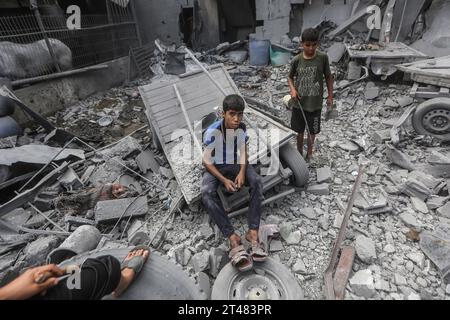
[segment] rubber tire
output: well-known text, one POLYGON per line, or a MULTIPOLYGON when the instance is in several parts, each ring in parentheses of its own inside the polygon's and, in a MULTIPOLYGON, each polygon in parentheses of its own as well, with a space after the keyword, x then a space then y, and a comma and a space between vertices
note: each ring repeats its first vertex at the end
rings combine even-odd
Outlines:
POLYGON ((438 135, 430 132, 424 127, 422 121, 424 116, 431 111, 435 109, 444 109, 450 111, 450 98, 437 98, 426 101, 418 106, 412 118, 412 124, 416 132, 420 135, 425 135, 432 136, 445 141, 450 141, 450 133, 442 135, 438 135))
MULTIPOLYGON (((152 250, 146 263, 137 278, 123 294, 118 300, 206 300, 206 296, 197 284, 194 279, 190 278, 182 268, 167 258, 152 250)), ((122 262, 132 247, 129 248, 103 249, 91 251, 72 258, 61 263, 59 267, 72 264, 80 264, 86 259, 106 255, 112 255, 122 262)))
POLYGON ((18 124, 13 118, 9 116, 4 116, 6 117, 0 117, 0 138, 6 138, 6 137, 22 135, 23 132, 21 127, 18 124))
POLYGON ((294 179, 294 185, 297 187, 303 187, 307 185, 309 178, 309 170, 306 162, 302 156, 292 144, 288 143, 280 148, 280 157, 283 162, 285 162, 288 167, 292 170, 294 179))
MULTIPOLYGON (((297 280, 286 266, 269 257, 265 262, 259 263, 254 262, 254 268, 258 268, 266 270, 277 275, 282 283, 285 287, 286 295, 286 300, 303 300, 304 296, 303 291, 297 280)), ((211 300, 229 300, 228 291, 232 280, 240 271, 236 268, 232 266, 231 261, 221 270, 215 281, 212 289, 211 300)), ((255 272, 252 270, 246 272, 250 273, 255 272)))
POLYGON ((0 117, 9 116, 13 114, 15 110, 15 104, 13 100, 9 98, 2 96, 0 96, 0 117))

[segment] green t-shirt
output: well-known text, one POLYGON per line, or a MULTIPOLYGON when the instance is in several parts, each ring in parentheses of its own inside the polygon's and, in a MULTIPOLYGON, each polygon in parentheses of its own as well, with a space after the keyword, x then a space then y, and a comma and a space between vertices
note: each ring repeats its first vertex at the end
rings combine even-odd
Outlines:
MULTIPOLYGON (((308 60, 304 58, 302 53, 293 58, 290 69, 289 76, 293 80, 298 92, 300 99, 300 103, 303 109, 308 112, 314 112, 322 109, 323 103, 324 79, 328 79, 331 74, 328 55, 317 51, 315 57, 308 60)), ((294 107, 298 107, 298 103, 293 103, 294 107)))

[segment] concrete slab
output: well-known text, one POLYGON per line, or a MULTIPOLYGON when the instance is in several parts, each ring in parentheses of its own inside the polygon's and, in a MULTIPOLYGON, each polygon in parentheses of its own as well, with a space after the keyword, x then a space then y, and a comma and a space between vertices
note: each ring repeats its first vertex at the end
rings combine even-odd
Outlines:
POLYGON ((105 223, 117 220, 123 215, 123 218, 132 216, 136 217, 145 215, 148 212, 147 197, 143 196, 138 198, 130 198, 113 200, 101 201, 97 203, 94 210, 95 214, 95 219, 96 223, 105 223))

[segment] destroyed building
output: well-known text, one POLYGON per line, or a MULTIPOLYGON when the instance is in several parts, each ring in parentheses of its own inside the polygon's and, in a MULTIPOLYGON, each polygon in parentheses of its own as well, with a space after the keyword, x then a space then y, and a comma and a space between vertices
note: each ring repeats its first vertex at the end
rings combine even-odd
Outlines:
MULTIPOLYGON (((108 252, 122 258, 130 246, 149 243, 156 257, 145 268, 142 283, 124 299, 253 299, 444 300, 450 299, 450 90, 450 3, 440 0, 172 0, 163 2, 152 0, 50 0, 44 1, 8 0, 0 2, 0 287, 10 282, 26 268, 47 263, 66 263, 108 252), (203 128, 217 118, 224 95, 233 93, 241 94, 248 105, 244 120, 247 127, 269 135, 254 137, 252 157, 261 173, 279 155, 281 166, 274 172, 263 176, 264 196, 260 239, 269 250, 270 262, 258 265, 251 272, 237 275, 228 258, 229 245, 200 202, 201 163, 195 161, 203 128), (320 30, 320 50, 328 54, 335 81, 334 92, 337 114, 326 114, 313 161, 307 164, 295 148, 295 133, 290 129, 289 88, 287 82, 291 59, 302 51, 300 34, 308 27, 320 30), (155 288, 148 288, 144 283, 160 271, 180 281, 168 285, 162 276, 153 279, 155 288), (265 158, 258 145, 272 152, 265 158), (183 159, 185 147, 192 147, 188 157, 183 159), (244 288, 246 281, 255 285, 244 288)), ((219 188, 218 195, 241 235, 245 233, 249 191, 245 188, 231 196, 219 188)))

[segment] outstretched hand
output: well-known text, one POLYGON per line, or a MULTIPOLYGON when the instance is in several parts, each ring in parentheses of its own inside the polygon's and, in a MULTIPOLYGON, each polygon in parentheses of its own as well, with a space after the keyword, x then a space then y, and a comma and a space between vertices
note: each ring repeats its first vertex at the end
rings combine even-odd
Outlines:
POLYGON ((0 288, 0 300, 25 300, 39 294, 45 294, 47 290, 57 285, 58 283, 58 278, 64 274, 64 271, 53 264, 49 265, 33 268, 26 271, 21 275, 3 288, 0 288), (42 283, 38 283, 42 278, 46 279, 42 283))

